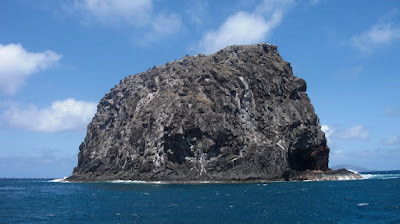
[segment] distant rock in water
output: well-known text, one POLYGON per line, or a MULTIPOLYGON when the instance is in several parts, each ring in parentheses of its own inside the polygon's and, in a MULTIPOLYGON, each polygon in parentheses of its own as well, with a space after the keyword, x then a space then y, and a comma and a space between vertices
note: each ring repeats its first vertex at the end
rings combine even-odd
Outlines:
POLYGON ((329 151, 325 137, 306 91, 306 82, 293 75, 290 63, 283 61, 274 45, 266 44, 230 46, 210 55, 186 56, 182 59, 152 68, 145 72, 126 77, 107 94, 99 103, 97 113, 88 127, 86 139, 80 146, 78 165, 69 180, 78 181, 127 180, 164 181, 235 181, 278 180, 290 177, 290 172, 295 172, 298 178, 298 171, 314 170, 327 171, 329 151))

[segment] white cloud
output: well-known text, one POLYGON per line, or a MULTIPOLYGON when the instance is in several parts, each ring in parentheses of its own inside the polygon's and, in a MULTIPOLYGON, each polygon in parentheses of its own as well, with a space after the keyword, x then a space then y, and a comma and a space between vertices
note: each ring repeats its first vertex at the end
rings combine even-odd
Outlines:
POLYGON ((40 132, 57 132, 73 130, 80 130, 85 128, 96 112, 97 104, 92 102, 78 101, 72 98, 66 100, 53 102, 50 107, 44 108, 38 108, 33 105, 24 108, 18 107, 14 107, 10 108, 3 113, 3 118, 9 126, 40 132))
POLYGON ((384 144, 388 145, 392 145, 400 143, 400 136, 393 136, 384 140, 384 144))
POLYGON ((105 23, 118 22, 126 22, 136 26, 147 24, 150 19, 150 15, 152 11, 152 0, 134 0, 136 1, 128 0, 80 0, 75 2, 76 7, 90 13, 94 17, 101 22, 105 23))
POLYGON ((369 138, 370 136, 370 130, 366 127, 362 125, 358 125, 351 127, 342 131, 335 133, 335 138, 337 138, 347 140, 353 139, 364 140, 369 138))
POLYGON ((185 11, 186 17, 187 18, 189 18, 191 22, 195 23, 197 25, 202 25, 207 12, 208 6, 208 2, 204 1, 190 1, 188 2, 187 2, 185 7, 186 9, 186 13, 185 11))
POLYGON ((321 129, 325 134, 325 135, 328 139, 334 132, 334 129, 333 129, 327 125, 323 125, 322 124, 321 129))
POLYGON ((266 22, 262 16, 254 15, 244 12, 240 12, 228 18, 226 22, 216 31, 212 31, 205 34, 201 42, 203 48, 205 53, 211 53, 224 47, 228 45, 239 44, 245 44, 256 43, 262 41, 270 29, 270 27, 266 22))
POLYGON ((152 24, 153 32, 163 34, 171 34, 180 28, 181 24, 181 22, 180 17, 176 14, 173 13, 169 14, 160 14, 153 19, 152 24))
POLYGON ((330 154, 331 157, 335 159, 341 159, 346 157, 347 155, 347 153, 342 150, 332 150, 330 154))
POLYGON ((281 1, 275 0, 265 0, 256 7, 254 11, 250 13, 248 12, 240 11, 228 17, 222 25, 218 29, 206 32, 200 42, 200 49, 205 53, 212 53, 228 45, 241 44, 253 44, 265 41, 271 31, 279 25, 285 13, 295 1, 289 0, 285 0, 281 1))
POLYGON ((389 44, 394 41, 400 39, 400 27, 392 27, 391 21, 386 23, 379 23, 374 25, 368 30, 362 33, 351 38, 351 43, 360 50, 365 53, 369 53, 378 46, 385 44, 389 44))
POLYGON ((336 130, 330 126, 326 125, 322 125, 321 128, 321 129, 325 134, 325 136, 327 140, 327 142, 330 147, 334 147, 335 145, 335 141, 333 137, 334 137, 333 135, 335 134, 336 130))
POLYGON ((36 53, 29 52, 24 49, 21 44, 12 44, 4 45, 0 44, 0 91, 6 94, 15 94, 21 87, 25 83, 27 78, 33 74, 37 72, 45 70, 49 67, 55 64, 62 56, 52 51, 47 51, 36 53))
POLYGON ((181 28, 181 19, 176 13, 155 13, 152 0, 76 0, 75 4, 75 8, 83 12, 87 16, 107 25, 124 24, 138 28, 144 28, 149 31, 146 37, 151 41, 160 37, 158 36, 172 34, 181 28))

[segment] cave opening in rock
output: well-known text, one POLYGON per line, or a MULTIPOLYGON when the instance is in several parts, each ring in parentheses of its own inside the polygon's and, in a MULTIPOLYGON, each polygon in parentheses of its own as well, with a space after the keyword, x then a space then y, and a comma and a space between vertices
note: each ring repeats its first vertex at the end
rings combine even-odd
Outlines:
POLYGON ((315 169, 316 163, 315 158, 311 157, 309 152, 307 151, 309 150, 302 149, 304 150, 299 149, 296 149, 289 151, 289 157, 288 155, 289 165, 292 170, 303 171, 307 170, 311 170, 315 169))
POLYGON ((311 170, 320 170, 324 171, 328 170, 329 155, 329 151, 330 151, 328 147, 319 146, 314 148, 305 148, 307 149, 300 148, 289 150, 288 158, 290 169, 300 171, 311 170))

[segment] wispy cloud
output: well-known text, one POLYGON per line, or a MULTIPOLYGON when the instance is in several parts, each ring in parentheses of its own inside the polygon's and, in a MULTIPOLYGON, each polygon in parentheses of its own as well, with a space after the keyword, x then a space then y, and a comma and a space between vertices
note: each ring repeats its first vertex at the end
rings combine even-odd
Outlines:
POLYGON ((350 80, 357 79, 363 70, 363 67, 361 66, 353 66, 355 67, 343 68, 339 69, 335 71, 334 70, 333 76, 340 79, 350 80))
POLYGON ((147 34, 143 36, 148 38, 147 41, 153 41, 165 35, 169 35, 179 30, 182 24, 181 18, 178 14, 171 12, 165 12, 165 11, 157 13, 155 12, 152 0, 134 0, 136 1, 128 0, 76 0, 73 8, 84 13, 82 13, 87 19, 96 21, 109 26, 118 25, 127 25, 131 27, 144 29, 147 34))
POLYGON ((341 129, 337 130, 331 126, 326 125, 322 125, 320 129, 324 132, 328 142, 331 146, 337 140, 362 140, 369 139, 370 135, 370 130, 366 127, 362 125, 357 125, 350 127, 346 129, 341 129))
POLYGON ((308 3, 309 4, 312 6, 315 6, 322 2, 324 0, 309 0, 308 3))
POLYGON ((400 116, 400 108, 399 108, 390 107, 386 108, 385 112, 387 115, 397 117, 395 116, 400 116))
POLYGON ((362 125, 357 125, 352 127, 351 127, 341 131, 336 132, 334 135, 335 138, 346 140, 362 140, 369 139, 370 135, 370 130, 366 127, 362 125))
POLYGON ((348 156, 348 155, 345 151, 341 150, 332 150, 330 154, 330 157, 334 159, 342 159, 348 156))
POLYGON ((2 117, 5 123, 12 127, 25 129, 28 130, 40 132, 58 132, 74 130, 84 130, 96 112, 97 104, 92 102, 78 101, 71 98, 66 100, 53 102, 50 107, 44 108, 39 108, 33 105, 26 107, 15 106, 10 108, 3 113, 2 117))
POLYGON ((151 0, 137 0, 133 1, 127 0, 79 0, 75 2, 75 7, 89 13, 92 16, 100 22, 108 24, 118 22, 125 22, 131 24, 135 26, 139 26, 147 24, 151 18, 151 15, 153 6, 151 0))
POLYGON ((284 0, 280 1, 276 0, 264 0, 251 12, 240 11, 228 17, 220 27, 215 30, 212 30, 205 33, 200 41, 200 50, 205 53, 212 53, 228 45, 241 44, 252 44, 265 41, 273 29, 277 27, 281 22, 286 12, 295 2, 291 0, 284 0))
POLYGON ((388 145, 392 145, 399 144, 400 142, 400 136, 392 136, 384 140, 384 144, 388 145))
POLYGON ((332 139, 330 138, 331 136, 335 131, 333 128, 327 125, 323 125, 322 124, 321 129, 325 134, 326 139, 327 138, 328 143, 332 143, 332 139))
POLYGON ((188 3, 187 1, 186 9, 185 13, 186 17, 190 19, 190 21, 197 25, 202 25, 203 23, 204 18, 207 12, 208 6, 208 2, 204 1, 189 1, 188 3))
POLYGON ((4 45, 0 44, 0 91, 4 93, 9 95, 14 94, 23 86, 27 78, 33 74, 40 71, 46 70, 60 60, 61 55, 49 50, 37 53, 29 52, 23 48, 21 44, 12 44, 4 45))
POLYGON ((389 44, 400 39, 400 26, 394 26, 390 20, 388 21, 383 21, 376 24, 372 26, 367 30, 359 34, 352 37, 351 40, 352 45, 359 49, 362 53, 369 53, 377 47, 385 44, 389 44))

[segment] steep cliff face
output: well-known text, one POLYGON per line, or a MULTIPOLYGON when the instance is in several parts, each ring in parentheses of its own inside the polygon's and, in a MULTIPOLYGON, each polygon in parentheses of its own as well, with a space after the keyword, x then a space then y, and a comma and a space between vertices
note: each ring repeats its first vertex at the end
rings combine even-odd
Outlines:
POLYGON ((69 180, 114 180, 112 179, 183 181, 208 180, 230 181, 235 180, 272 180, 281 178, 290 171, 317 170, 328 170, 328 149, 324 134, 321 130, 318 118, 306 93, 306 82, 294 76, 290 64, 282 60, 276 46, 267 44, 241 46, 229 46, 211 55, 186 56, 182 59, 152 68, 145 72, 125 78, 108 93, 99 103, 97 113, 88 127, 87 135, 80 148, 78 165, 69 180))

